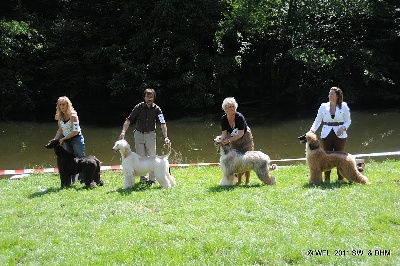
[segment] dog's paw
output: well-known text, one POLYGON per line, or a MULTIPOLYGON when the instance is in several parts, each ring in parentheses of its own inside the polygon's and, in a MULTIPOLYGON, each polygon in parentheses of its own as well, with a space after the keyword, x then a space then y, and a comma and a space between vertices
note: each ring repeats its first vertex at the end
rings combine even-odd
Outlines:
POLYGON ((269 184, 270 185, 276 185, 276 178, 273 176, 271 176, 270 180, 271 178, 271 180, 269 184))

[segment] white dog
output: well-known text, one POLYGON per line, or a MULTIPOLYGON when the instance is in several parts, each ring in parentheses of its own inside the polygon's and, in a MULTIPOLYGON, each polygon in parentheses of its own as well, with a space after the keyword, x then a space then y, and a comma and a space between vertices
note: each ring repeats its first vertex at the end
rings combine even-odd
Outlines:
POLYGON ((276 181, 275 177, 271 176, 269 172, 270 168, 270 159, 268 155, 260 151, 248 151, 243 154, 239 153, 235 150, 231 149, 230 144, 221 146, 220 142, 224 139, 220 136, 217 136, 214 140, 214 144, 218 149, 221 156, 220 159, 220 166, 222 170, 223 174, 222 180, 220 182, 220 186, 232 186, 234 183, 234 173, 242 173, 247 171, 254 170, 261 181, 265 184, 271 185, 275 185, 276 181))
POLYGON ((169 169, 169 164, 168 157, 171 152, 171 148, 168 153, 169 154, 163 156, 149 157, 141 157, 136 153, 132 152, 129 143, 125 140, 118 140, 112 149, 116 152, 120 152, 122 160, 122 165, 124 176, 124 185, 123 189, 133 188, 135 184, 134 176, 141 176, 151 172, 153 172, 158 183, 165 188, 168 189, 176 185, 175 178, 170 174, 169 169))

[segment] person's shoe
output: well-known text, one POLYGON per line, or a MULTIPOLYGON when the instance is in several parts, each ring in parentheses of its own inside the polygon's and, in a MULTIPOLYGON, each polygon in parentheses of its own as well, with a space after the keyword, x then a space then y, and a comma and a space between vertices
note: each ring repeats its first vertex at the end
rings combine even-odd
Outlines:
POLYGON ((149 180, 146 182, 149 187, 153 186, 155 182, 156 181, 149 180))
POLYGON ((97 187, 96 183, 93 181, 92 181, 89 186, 92 190, 93 189, 97 187))
POLYGON ((78 179, 79 175, 80 174, 75 174, 77 175, 73 175, 72 178, 72 183, 75 183, 79 181, 79 177, 78 179))
POLYGON ((149 181, 148 177, 144 176, 141 176, 140 178, 140 182, 143 183, 147 183, 149 181))

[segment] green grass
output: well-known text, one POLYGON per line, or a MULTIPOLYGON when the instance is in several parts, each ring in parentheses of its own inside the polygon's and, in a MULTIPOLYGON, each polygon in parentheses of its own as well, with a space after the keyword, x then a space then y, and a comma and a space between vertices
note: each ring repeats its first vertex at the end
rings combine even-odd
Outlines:
POLYGON ((250 186, 219 187, 221 172, 219 167, 201 167, 173 168, 172 172, 178 183, 172 190, 164 190, 158 184, 150 188, 138 185, 133 190, 122 190, 123 180, 121 171, 102 172, 106 185, 89 191, 80 184, 74 184, 72 188, 60 189, 58 174, 36 174, 18 181, 0 180, 0 228, 0 265, 400 265, 400 194, 400 162, 386 161, 381 163, 373 162, 366 164, 366 174, 372 182, 370 186, 338 183, 319 186, 308 186, 308 168, 303 164, 273 171, 278 181, 276 186, 262 186, 253 171, 250 186), (328 250, 329 255, 308 255, 309 251, 328 250), (375 250, 390 251, 390 256, 375 255, 375 250))

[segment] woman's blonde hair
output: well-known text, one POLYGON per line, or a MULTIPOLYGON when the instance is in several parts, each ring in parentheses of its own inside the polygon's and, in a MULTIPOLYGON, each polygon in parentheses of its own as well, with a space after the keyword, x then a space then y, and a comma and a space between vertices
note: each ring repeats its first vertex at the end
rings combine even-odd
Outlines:
POLYGON ((224 110, 225 111, 227 107, 233 105, 235 106, 235 110, 237 109, 238 105, 238 104, 235 99, 234 97, 228 97, 224 99, 222 103, 222 110, 224 110))
POLYGON ((65 120, 65 116, 63 112, 60 109, 59 104, 62 103, 67 103, 67 108, 66 115, 76 114, 77 116, 77 113, 73 107, 72 103, 68 97, 64 96, 60 97, 59 97, 57 101, 56 108, 55 120, 65 120))

